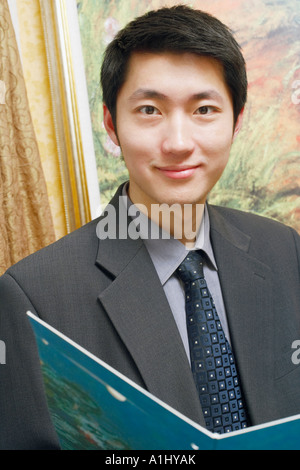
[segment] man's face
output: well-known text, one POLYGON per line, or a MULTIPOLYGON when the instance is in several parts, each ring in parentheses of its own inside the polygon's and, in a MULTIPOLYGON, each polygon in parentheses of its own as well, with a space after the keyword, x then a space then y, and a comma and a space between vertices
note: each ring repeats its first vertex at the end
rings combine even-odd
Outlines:
POLYGON ((231 96, 224 80, 222 66, 213 59, 188 53, 181 54, 165 53, 134 53, 130 60, 126 80, 118 95, 116 112, 117 130, 113 125, 110 113, 104 104, 104 124, 111 138, 116 145, 120 145, 130 178, 129 195, 133 203, 144 204, 149 209, 151 204, 173 204, 204 203, 208 194, 220 177, 228 161, 231 146, 241 124, 241 114, 233 130, 233 110, 231 96))

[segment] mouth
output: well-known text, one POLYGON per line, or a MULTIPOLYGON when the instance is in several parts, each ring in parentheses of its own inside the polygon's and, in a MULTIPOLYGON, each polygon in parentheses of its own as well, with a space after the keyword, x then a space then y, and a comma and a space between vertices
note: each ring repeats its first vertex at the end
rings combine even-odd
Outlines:
POLYGON ((157 167, 158 170, 165 176, 172 179, 185 179, 191 177, 196 171, 199 167, 201 165, 197 165, 193 166, 179 166, 161 167, 157 167))

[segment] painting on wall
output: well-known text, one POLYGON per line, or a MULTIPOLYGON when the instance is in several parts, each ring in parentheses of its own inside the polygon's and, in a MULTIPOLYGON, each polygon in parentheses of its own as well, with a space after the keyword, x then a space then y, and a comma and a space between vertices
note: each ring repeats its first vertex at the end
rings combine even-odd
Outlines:
POLYGON ((243 127, 233 146, 229 163, 220 181, 209 196, 209 202, 253 212, 276 219, 292 226, 300 232, 300 51, 300 17, 297 0, 248 0, 197 0, 186 2, 155 0, 133 0, 129 2, 124 0, 77 0, 77 6, 87 82, 101 199, 103 206, 108 202, 120 183, 128 178, 127 171, 118 148, 109 140, 104 129, 102 119, 102 101, 99 77, 103 53, 107 44, 112 40, 117 31, 133 18, 149 10, 163 6, 184 3, 213 14, 230 27, 242 48, 247 64, 249 87, 248 101, 245 110, 243 127))

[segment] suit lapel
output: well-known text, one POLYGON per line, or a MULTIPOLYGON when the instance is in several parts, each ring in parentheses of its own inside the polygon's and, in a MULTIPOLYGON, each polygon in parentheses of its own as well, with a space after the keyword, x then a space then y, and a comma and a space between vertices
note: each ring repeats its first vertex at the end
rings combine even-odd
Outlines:
MULTIPOLYGON (((148 390, 156 396, 193 420, 204 424, 202 412, 190 368, 178 330, 167 300, 151 259, 142 241, 129 239, 117 240, 108 239, 100 241, 96 264, 110 275, 113 279, 109 286, 99 294, 98 298, 111 320, 139 370, 148 390)), ((115 198, 113 203, 117 210, 116 217, 120 220, 126 220, 127 216, 119 216, 119 207, 115 198)))
POLYGON ((268 365, 268 360, 273 347, 272 322, 271 269, 249 254, 251 239, 245 234, 225 220, 215 207, 210 207, 211 237, 215 256, 219 271, 219 275, 229 326, 231 340, 249 410, 254 424, 268 420, 262 405, 265 401, 266 396, 272 396, 273 372, 268 365))

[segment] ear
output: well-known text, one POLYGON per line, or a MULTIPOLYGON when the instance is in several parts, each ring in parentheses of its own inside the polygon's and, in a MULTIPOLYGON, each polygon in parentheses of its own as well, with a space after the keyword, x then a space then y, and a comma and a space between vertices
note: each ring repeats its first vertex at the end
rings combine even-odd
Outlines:
POLYGON ((244 109, 243 107, 237 119, 234 130, 233 136, 233 140, 235 140, 236 136, 237 136, 242 126, 243 121, 244 109))
POLYGON ((109 136, 115 145, 120 146, 115 128, 112 117, 110 112, 105 104, 103 104, 103 118, 104 126, 109 136))

